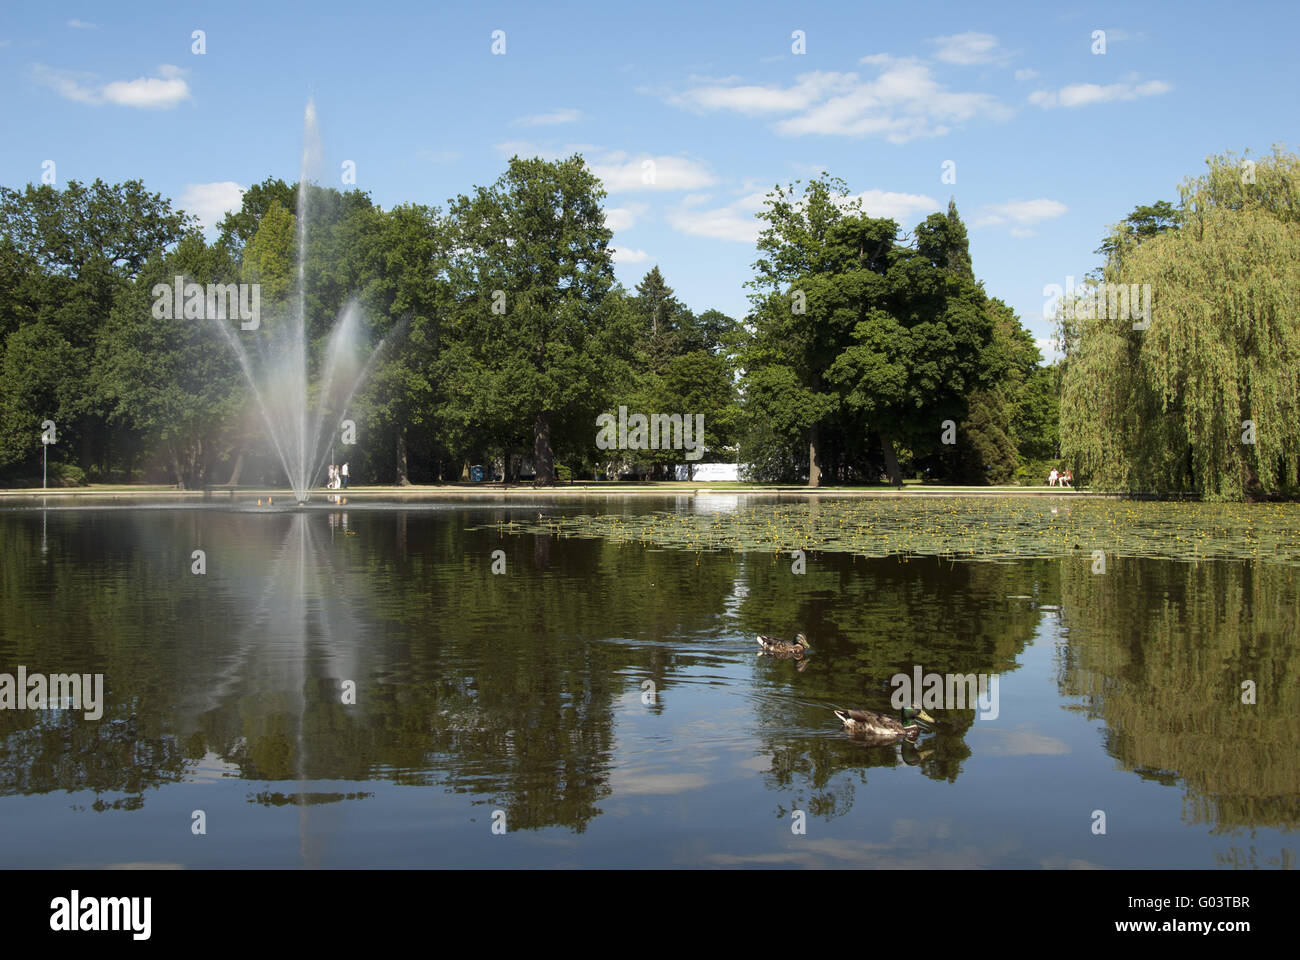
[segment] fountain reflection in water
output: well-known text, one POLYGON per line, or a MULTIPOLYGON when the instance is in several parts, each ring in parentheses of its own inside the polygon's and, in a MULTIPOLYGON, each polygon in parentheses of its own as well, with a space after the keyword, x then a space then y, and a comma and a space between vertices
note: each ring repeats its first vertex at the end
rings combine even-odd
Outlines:
POLYGON ((253 353, 246 347, 238 330, 226 321, 215 321, 239 359, 297 502, 305 503, 324 469, 332 446, 324 440, 340 428, 348 407, 378 351, 377 347, 363 363, 359 358, 360 310, 355 300, 344 306, 328 339, 313 404, 308 373, 308 353, 305 264, 308 227, 309 186, 313 174, 320 169, 321 147, 314 103, 309 101, 304 118, 304 145, 297 197, 297 270, 295 294, 287 316, 277 317, 251 335, 256 338, 253 353))

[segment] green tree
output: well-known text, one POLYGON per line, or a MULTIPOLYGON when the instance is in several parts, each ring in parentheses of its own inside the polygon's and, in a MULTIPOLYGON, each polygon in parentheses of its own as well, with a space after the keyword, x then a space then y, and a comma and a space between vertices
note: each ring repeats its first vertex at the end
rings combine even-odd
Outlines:
POLYGON ((976 388, 970 393, 968 414, 958 430, 955 464, 951 471, 954 478, 966 482, 1004 483, 1014 475, 1020 460, 1020 406, 1024 393, 1042 358, 1032 334, 1022 326, 1014 311, 999 299, 991 298, 984 305, 992 323, 992 338, 980 362, 985 385, 976 388))
POLYGON ((207 247, 200 232, 189 233, 173 251, 150 261, 127 293, 115 305, 98 347, 93 375, 97 392, 109 401, 109 420, 142 436, 146 449, 158 452, 180 488, 197 488, 207 482, 212 466, 229 455, 249 399, 242 371, 212 325, 221 322, 239 324, 237 316, 224 320, 156 317, 152 289, 155 284, 170 286, 176 274, 198 284, 229 283, 236 270, 224 246, 207 247))
POLYGON ((602 407, 608 381, 608 350, 615 345, 603 336, 611 315, 600 307, 613 282, 610 230, 605 226, 601 204, 605 192, 579 155, 559 162, 513 157, 506 173, 492 185, 458 197, 449 210, 457 231, 453 272, 461 303, 461 333, 468 347, 470 387, 491 407, 493 420, 517 422, 521 414, 531 419, 532 451, 539 486, 554 483, 553 426, 562 413, 567 422, 581 410, 594 439, 594 412, 602 407))
POLYGON ((1061 452, 1101 486, 1139 490, 1199 490, 1207 499, 1238 499, 1248 494, 1296 486, 1300 454, 1300 328, 1294 320, 1300 307, 1300 158, 1279 148, 1256 164, 1252 183, 1233 154, 1210 157, 1207 173, 1180 186, 1179 228, 1141 239, 1120 227, 1111 234, 1112 251, 1103 277, 1108 284, 1150 284, 1153 303, 1148 326, 1137 330, 1128 318, 1095 318, 1079 304, 1062 322, 1067 356, 1061 416, 1061 452))
MULTIPOLYGON (((856 318, 853 308, 845 309, 837 274, 843 264, 834 259, 841 250, 832 250, 832 229, 860 206, 842 199, 849 193, 845 181, 823 174, 806 185, 800 198, 797 181, 786 188, 775 186, 758 215, 765 223, 757 243, 760 255, 753 265, 757 276, 745 285, 752 289, 750 323, 755 331, 742 358, 747 372, 746 394, 757 407, 765 411, 783 434, 801 434, 807 439, 809 487, 822 485, 822 432, 841 405, 839 391, 825 380, 826 372, 849 343, 856 318)), ((887 235, 875 237, 868 254, 879 257, 892 242, 894 231, 884 230, 887 235)))
POLYGON ((5 367, 18 375, 0 385, 0 406, 7 414, 0 428, 0 469, 39 457, 31 436, 33 424, 50 417, 59 426, 60 442, 55 456, 76 457, 83 471, 108 471, 119 435, 109 427, 105 398, 93 392, 90 372, 101 330, 117 300, 124 295, 150 257, 178 242, 191 222, 159 194, 149 193, 138 179, 110 186, 98 179, 88 186, 71 180, 64 189, 29 185, 22 191, 0 187, 0 332, 5 332, 5 367))
POLYGON ((277 201, 272 201, 247 242, 243 247, 240 268, 243 282, 260 284, 261 305, 271 314, 284 309, 293 295, 296 282, 297 232, 297 218, 277 201))
POLYGON ((1059 456, 1060 383, 1062 368, 1058 363, 1051 366, 1036 366, 1023 383, 1014 403, 1013 423, 1020 457, 1027 460, 1056 460, 1059 456))
POLYGON ((238 258, 246 245, 258 231, 264 218, 272 205, 278 205, 286 211, 296 211, 297 193, 296 186, 288 184, 280 178, 269 178, 248 188, 242 195, 240 210, 227 212, 218 225, 220 243, 228 249, 232 256, 238 258))
POLYGON ((966 228, 957 211, 955 200, 951 199, 946 214, 931 214, 915 231, 918 251, 935 265, 946 269, 955 275, 974 280, 966 228))
POLYGON ((1139 205, 1122 221, 1113 228, 1111 233, 1094 252, 1104 254, 1109 263, 1122 248, 1153 238, 1167 230, 1178 228, 1181 222, 1181 212, 1166 200, 1149 205, 1139 205))
MULTIPOLYGON (((434 437, 452 432, 457 425, 446 391, 449 356, 442 350, 446 337, 444 321, 450 310, 447 233, 438 209, 417 205, 401 205, 379 215, 366 241, 365 274, 371 278, 362 299, 374 323, 375 337, 384 337, 364 386, 359 405, 373 433, 392 437, 392 477, 399 486, 410 483, 409 450, 413 442, 431 460, 446 450, 434 437)), ((377 472, 387 460, 376 456, 374 467, 377 472)))

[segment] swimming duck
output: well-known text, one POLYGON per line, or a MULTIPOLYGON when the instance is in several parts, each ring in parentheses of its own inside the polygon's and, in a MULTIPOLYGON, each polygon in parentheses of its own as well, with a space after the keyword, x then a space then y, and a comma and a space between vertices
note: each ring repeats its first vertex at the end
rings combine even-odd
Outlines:
POLYGON ((764 635, 757 635, 757 642, 761 649, 760 655, 764 654, 775 657, 800 659, 811 646, 804 634, 801 632, 796 634, 794 641, 787 641, 764 635))
POLYGON ((936 723, 926 712, 918 707, 908 707, 901 710, 902 721, 882 712, 863 710, 834 710, 835 714, 844 724, 846 729, 850 734, 867 736, 875 738, 901 738, 914 739, 920 731, 920 726, 914 721, 918 719, 928 724, 936 723))

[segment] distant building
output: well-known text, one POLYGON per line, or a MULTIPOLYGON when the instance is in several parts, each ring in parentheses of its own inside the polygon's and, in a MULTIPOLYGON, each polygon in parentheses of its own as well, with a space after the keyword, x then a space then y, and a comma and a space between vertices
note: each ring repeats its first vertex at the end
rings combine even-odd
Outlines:
POLYGON ((681 481, 706 482, 735 482, 739 480, 739 465, 734 463, 700 463, 696 464, 680 464, 675 466, 675 479, 681 481))

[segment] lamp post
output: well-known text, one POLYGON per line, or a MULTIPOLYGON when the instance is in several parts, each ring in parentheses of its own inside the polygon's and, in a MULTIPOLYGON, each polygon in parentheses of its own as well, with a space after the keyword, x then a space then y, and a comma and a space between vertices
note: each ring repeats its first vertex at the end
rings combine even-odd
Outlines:
POLYGON ((43 489, 47 489, 47 462, 48 446, 57 442, 56 428, 53 421, 47 419, 41 423, 42 429, 41 440, 43 447, 43 489))

